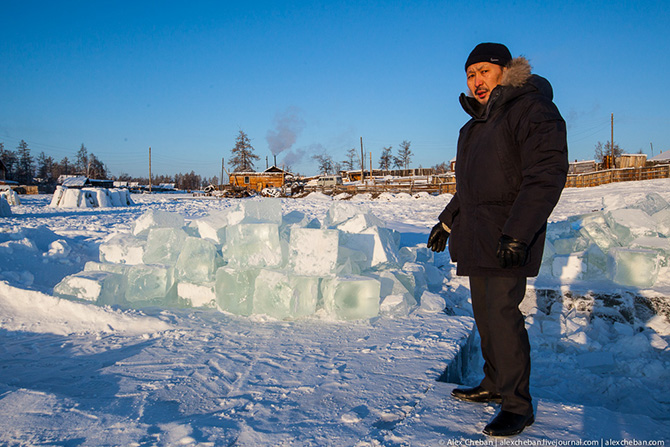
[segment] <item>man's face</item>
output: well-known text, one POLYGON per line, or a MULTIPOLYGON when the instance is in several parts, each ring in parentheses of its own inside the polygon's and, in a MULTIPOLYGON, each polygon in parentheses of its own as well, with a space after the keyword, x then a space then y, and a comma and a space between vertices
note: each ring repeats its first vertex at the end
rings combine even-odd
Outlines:
POLYGON ((506 69, 496 64, 485 62, 471 64, 466 71, 468 87, 475 99, 482 105, 486 105, 489 99, 491 91, 501 82, 503 74, 506 69))

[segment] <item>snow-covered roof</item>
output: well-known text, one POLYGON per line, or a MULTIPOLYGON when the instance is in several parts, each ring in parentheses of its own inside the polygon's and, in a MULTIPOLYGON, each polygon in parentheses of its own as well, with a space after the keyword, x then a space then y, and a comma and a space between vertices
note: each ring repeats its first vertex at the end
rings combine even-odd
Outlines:
POLYGON ((88 181, 88 178, 84 176, 75 176, 71 177, 63 178, 61 183, 63 186, 72 187, 82 187, 86 185, 88 181))
POLYGON ((670 160, 670 150, 663 152, 647 160, 652 161, 666 161, 670 160))

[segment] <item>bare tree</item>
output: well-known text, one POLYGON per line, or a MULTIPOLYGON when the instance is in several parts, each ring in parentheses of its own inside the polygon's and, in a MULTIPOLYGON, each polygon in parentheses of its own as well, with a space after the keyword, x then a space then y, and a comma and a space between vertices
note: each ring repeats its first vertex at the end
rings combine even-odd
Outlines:
POLYGON ((322 172, 324 174, 328 174, 334 171, 334 165, 332 157, 326 153, 322 154, 313 155, 312 158, 317 161, 319 172, 322 172))
MULTIPOLYGON (((595 161, 602 163, 605 161, 605 156, 612 156, 612 149, 611 142, 606 142, 603 146, 603 143, 599 141, 595 147, 595 154, 594 152, 595 161)), ((614 156, 617 157, 621 156, 623 153, 623 149, 620 148, 619 145, 615 143, 614 146, 614 156)))
POLYGON ((411 162, 411 158, 413 154, 410 148, 411 142, 406 140, 400 143, 400 147, 398 150, 398 155, 394 159, 394 166, 404 169, 408 169, 411 162))
POLYGON ((346 159, 342 161, 342 165, 345 170, 353 170, 360 165, 360 157, 356 148, 352 148, 347 151, 346 155, 347 155, 346 159))
POLYGON ((388 146, 383 148, 382 153, 380 157, 379 164, 379 169, 386 171, 390 170, 392 166, 393 160, 392 150, 392 146, 388 146))

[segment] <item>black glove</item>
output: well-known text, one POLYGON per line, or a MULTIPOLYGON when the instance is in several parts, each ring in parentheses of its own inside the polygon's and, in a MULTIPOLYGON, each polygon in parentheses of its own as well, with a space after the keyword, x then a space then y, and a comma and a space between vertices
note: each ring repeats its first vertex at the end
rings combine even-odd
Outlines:
POLYGON ((447 241, 450 235, 450 232, 446 230, 442 223, 438 222, 432 229, 427 242, 427 247, 435 252, 441 252, 445 250, 447 241))
POLYGON ((528 259, 528 244, 503 234, 499 241, 497 251, 497 255, 500 267, 505 268, 520 267, 526 264, 528 259))

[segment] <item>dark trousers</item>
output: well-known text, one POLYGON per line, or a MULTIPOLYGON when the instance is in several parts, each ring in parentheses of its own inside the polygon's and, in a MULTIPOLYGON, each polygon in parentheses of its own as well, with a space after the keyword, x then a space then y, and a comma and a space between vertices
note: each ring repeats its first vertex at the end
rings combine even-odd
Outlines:
POLYGON ((472 301, 475 320, 480 334, 482 354, 485 362, 484 369, 485 376, 480 385, 488 391, 496 391, 502 395, 502 409, 513 413, 526 415, 532 413, 533 409, 529 390, 530 368, 530 346, 523 316, 518 308, 525 295, 526 277, 470 277, 472 301))

